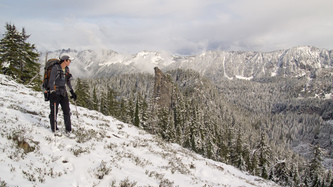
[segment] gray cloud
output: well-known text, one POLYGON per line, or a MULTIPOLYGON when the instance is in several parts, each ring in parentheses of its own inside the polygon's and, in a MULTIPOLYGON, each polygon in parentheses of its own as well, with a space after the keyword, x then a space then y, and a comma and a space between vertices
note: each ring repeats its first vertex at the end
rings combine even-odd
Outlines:
POLYGON ((85 0, 80 1, 74 0, 52 0, 48 1, 36 0, 31 2, 23 0, 12 1, 6 0, 0 2, 0 34, 5 32, 5 23, 10 22, 20 28, 24 27, 31 36, 29 41, 36 44, 39 50, 54 50, 62 48, 89 49, 103 48, 128 53, 135 53, 143 50, 166 51, 183 54, 196 54, 206 50, 252 50, 269 51, 288 48, 301 45, 312 45, 322 48, 332 49, 333 43, 333 13, 330 9, 333 5, 333 1, 323 0, 296 0, 292 1, 282 0, 276 1, 254 0, 250 1, 244 0, 212 0, 208 1, 194 0, 113 0, 97 0, 93 1, 85 0))

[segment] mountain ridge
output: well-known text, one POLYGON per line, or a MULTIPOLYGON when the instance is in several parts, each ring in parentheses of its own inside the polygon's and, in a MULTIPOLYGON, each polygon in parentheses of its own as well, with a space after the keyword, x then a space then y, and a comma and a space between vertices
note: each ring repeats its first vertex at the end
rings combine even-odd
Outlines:
MULTIPOLYGON (((98 77, 136 73, 147 73, 154 74, 154 67, 157 67, 163 71, 178 69, 192 69, 218 83, 225 79, 243 79, 250 80, 263 77, 299 77, 312 74, 316 74, 317 71, 324 68, 332 68, 333 64, 333 50, 322 49, 311 46, 300 46, 288 49, 269 52, 247 51, 207 51, 198 55, 190 56, 184 56, 172 55, 165 52, 144 51, 134 54, 121 54, 112 50, 90 50, 78 51, 69 49, 67 50, 60 50, 48 53, 48 58, 57 57, 65 53, 69 54, 77 59, 71 65, 71 71, 79 77, 98 77)), ((45 53, 42 53, 40 59, 42 65, 45 58, 45 53)))

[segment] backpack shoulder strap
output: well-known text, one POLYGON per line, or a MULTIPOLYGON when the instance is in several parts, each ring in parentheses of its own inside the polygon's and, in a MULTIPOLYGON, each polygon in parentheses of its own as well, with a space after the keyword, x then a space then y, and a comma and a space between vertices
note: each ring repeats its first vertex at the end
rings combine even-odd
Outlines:
POLYGON ((65 70, 66 75, 68 73, 69 75, 70 71, 68 65, 67 67, 66 65, 65 70))
POLYGON ((55 64, 53 68, 55 67, 56 69, 56 73, 57 71, 55 79, 56 80, 61 76, 62 70, 60 64, 56 63, 58 64, 55 64))

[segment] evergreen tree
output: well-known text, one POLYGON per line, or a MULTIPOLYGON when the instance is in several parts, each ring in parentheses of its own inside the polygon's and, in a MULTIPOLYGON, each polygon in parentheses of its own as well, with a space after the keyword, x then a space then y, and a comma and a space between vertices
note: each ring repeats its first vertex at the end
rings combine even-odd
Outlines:
POLYGON ((268 178, 268 172, 267 168, 270 166, 271 154, 271 150, 269 146, 270 145, 267 145, 266 137, 264 133, 261 133, 261 136, 257 151, 258 153, 259 163, 259 167, 260 167, 262 171, 260 176, 266 179, 268 178))
POLYGON ((23 28, 21 33, 17 31, 15 26, 7 23, 6 28, 7 30, 3 37, 0 41, 0 69, 3 74, 8 75, 21 82, 24 84, 30 84, 30 86, 36 90, 40 90, 41 79, 39 73, 40 69, 40 65, 41 64, 37 63, 39 55, 34 45, 31 44, 26 41, 31 35, 26 35, 25 29, 23 28))
POLYGON ((91 99, 89 92, 89 86, 85 80, 82 80, 79 78, 78 77, 75 89, 77 97, 76 103, 77 105, 91 109, 93 108, 92 102, 91 99))
POLYGON ((182 98, 178 97, 177 100, 177 102, 173 108, 173 115, 176 137, 176 143, 182 145, 184 141, 183 137, 184 133, 183 131, 185 124, 185 109, 184 103, 182 98))
POLYGON ((308 187, 309 186, 308 181, 308 179, 305 175, 304 180, 304 182, 303 183, 305 187, 308 187))
POLYGON ((135 106, 134 121, 134 125, 138 127, 139 127, 140 123, 139 114, 139 98, 137 98, 136 105, 135 106))
POLYGON ((127 115, 130 123, 133 124, 134 124, 135 110, 135 98, 133 94, 129 100, 128 99, 127 111, 127 115))
POLYGON ((170 142, 174 141, 175 133, 175 131, 172 124, 170 123, 172 122, 169 118, 169 116, 167 110, 164 108, 163 108, 159 110, 158 117, 158 128, 159 133, 163 139, 170 142))
POLYGON ((192 132, 193 131, 191 127, 192 127, 190 121, 186 121, 184 124, 183 131, 183 137, 184 137, 183 141, 183 145, 185 148, 189 148, 189 149, 191 148, 192 132))
POLYGON ((234 136, 234 131, 233 127, 228 126, 225 132, 224 139, 225 137, 224 141, 226 142, 226 147, 224 148, 226 153, 226 155, 227 163, 232 164, 233 155, 234 155, 232 147, 233 146, 232 144, 234 136))
POLYGON ((193 103, 191 108, 190 111, 192 115, 191 117, 190 126, 190 141, 191 149, 196 152, 199 153, 201 148, 199 144, 200 142, 198 141, 199 137, 199 136, 198 132, 200 128, 199 127, 198 114, 197 116, 198 111, 196 106, 195 106, 194 102, 191 103, 193 103))
POLYGON ((93 106, 92 109, 98 111, 98 104, 99 102, 96 91, 96 89, 94 86, 93 93, 93 97, 92 95, 93 99, 92 97, 93 101, 92 100, 93 104, 92 102, 93 106))
POLYGON ((291 168, 291 172, 290 177, 291 177, 293 182, 293 186, 298 186, 300 183, 300 178, 297 164, 293 163, 291 168))
POLYGON ((100 107, 99 111, 103 114, 105 115, 109 115, 108 106, 106 100, 107 100, 106 98, 106 94, 102 92, 101 94, 100 101, 100 107))
POLYGON ((239 128, 237 135, 236 141, 234 145, 233 146, 232 164, 238 168, 242 170, 246 169, 245 168, 245 165, 243 155, 243 150, 242 146, 243 143, 241 135, 241 131, 239 128))
POLYGON ((119 120, 125 122, 125 123, 129 123, 130 121, 128 119, 127 111, 126 107, 127 103, 126 105, 126 101, 125 99, 121 99, 120 101, 119 108, 120 106, 119 111, 119 120))
POLYGON ((243 155, 245 166, 244 166, 246 170, 246 171, 250 171, 251 165, 251 158, 250 149, 248 144, 244 144, 243 149, 243 155))
POLYGON ((139 117, 141 125, 144 126, 146 125, 147 121, 150 117, 150 112, 148 106, 149 106, 147 102, 144 98, 139 95, 140 97, 138 98, 143 98, 138 101, 142 101, 139 104, 139 109, 140 107, 139 113, 140 113, 139 117))
POLYGON ((323 154, 321 149, 318 145, 312 147, 313 154, 313 158, 310 160, 309 165, 309 176, 312 181, 312 186, 314 186, 319 185, 320 181, 323 177, 324 170, 321 162, 324 160, 322 158, 323 154))
POLYGON ((274 181, 278 183, 283 186, 287 186, 290 185, 291 179, 290 181, 289 174, 290 172, 287 166, 287 164, 284 159, 283 161, 279 161, 278 164, 277 162, 273 168, 274 170, 274 181))
POLYGON ((328 186, 330 185, 333 178, 331 177, 333 177, 332 174, 332 170, 330 169, 327 173, 325 181, 325 185, 328 186))
POLYGON ((259 176, 259 172, 260 174, 258 164, 258 159, 256 155, 257 154, 253 154, 251 158, 251 165, 249 169, 250 169, 250 172, 254 175, 255 175, 259 176))
POLYGON ((115 117, 117 117, 118 109, 118 102, 116 100, 116 93, 113 89, 109 87, 108 89, 106 101, 107 105, 107 107, 109 115, 111 115, 115 117))

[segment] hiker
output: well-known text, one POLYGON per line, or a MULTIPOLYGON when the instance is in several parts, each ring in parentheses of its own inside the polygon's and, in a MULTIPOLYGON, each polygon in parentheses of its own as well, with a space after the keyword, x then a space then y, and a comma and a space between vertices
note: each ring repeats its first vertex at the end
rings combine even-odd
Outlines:
POLYGON ((70 81, 71 75, 68 67, 73 59, 69 55, 64 55, 60 57, 60 62, 52 67, 49 80, 48 85, 50 89, 50 108, 51 112, 49 117, 50 119, 51 128, 52 132, 57 133, 58 128, 55 119, 54 119, 58 113, 58 107, 60 103, 63 111, 64 120, 66 131, 66 135, 71 137, 76 136, 72 132, 71 124, 70 113, 69 101, 66 89, 66 83, 70 90, 71 96, 76 102, 77 97, 73 89, 70 81), (56 109, 56 115, 54 113, 55 107, 56 109), (56 104, 56 107, 53 106, 56 104), (56 127, 53 126, 56 125, 56 127))

